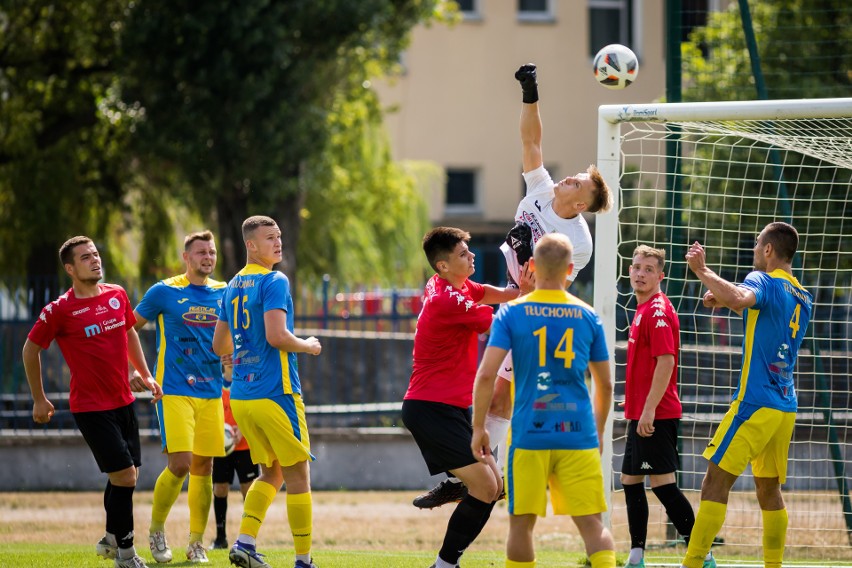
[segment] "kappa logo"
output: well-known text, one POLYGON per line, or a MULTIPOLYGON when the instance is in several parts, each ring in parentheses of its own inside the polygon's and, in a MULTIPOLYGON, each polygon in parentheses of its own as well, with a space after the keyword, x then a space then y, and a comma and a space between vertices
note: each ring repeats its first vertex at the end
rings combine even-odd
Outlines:
POLYGON ((661 317, 665 316, 665 313, 661 310, 659 309, 655 311, 653 315, 655 317, 661 317))
POLYGON ((657 320, 656 325, 655 327, 657 328, 668 327, 668 324, 663 320, 657 320))
POLYGON ((641 466, 640 464, 640 469, 643 470, 650 470, 654 468, 647 462, 642 462, 641 466))

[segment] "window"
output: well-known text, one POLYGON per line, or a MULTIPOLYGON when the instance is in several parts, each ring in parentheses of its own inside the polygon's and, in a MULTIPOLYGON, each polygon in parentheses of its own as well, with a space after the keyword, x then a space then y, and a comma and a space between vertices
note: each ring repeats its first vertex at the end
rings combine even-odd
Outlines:
POLYGON ((545 22, 549 22, 555 20, 555 15, 553 9, 553 0, 518 0, 517 6, 518 14, 518 20, 522 21, 545 22))
POLYGON ((629 0, 589 0, 589 56, 593 57, 605 45, 617 43, 629 46, 635 52, 640 55, 633 42, 634 36, 632 28, 633 16, 633 2, 629 0))
POLYGON ((460 213, 471 212, 477 210, 476 171, 472 170, 454 169, 447 169, 446 198, 446 209, 448 213, 460 213))
POLYGON ((459 10, 465 21, 474 20, 481 20, 480 5, 481 0, 455 0, 459 10))

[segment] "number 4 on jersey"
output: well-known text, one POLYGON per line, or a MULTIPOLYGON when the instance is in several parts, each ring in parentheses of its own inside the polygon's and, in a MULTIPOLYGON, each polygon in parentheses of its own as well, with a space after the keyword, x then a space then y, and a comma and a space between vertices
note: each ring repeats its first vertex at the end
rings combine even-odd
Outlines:
MULTIPOLYGON (((574 330, 571 328, 566 329, 553 354, 553 358, 563 359, 565 368, 571 368, 574 359, 576 355, 573 350, 573 338, 574 330)), ((542 327, 532 333, 539 339, 539 367, 547 367, 547 327, 542 327)))

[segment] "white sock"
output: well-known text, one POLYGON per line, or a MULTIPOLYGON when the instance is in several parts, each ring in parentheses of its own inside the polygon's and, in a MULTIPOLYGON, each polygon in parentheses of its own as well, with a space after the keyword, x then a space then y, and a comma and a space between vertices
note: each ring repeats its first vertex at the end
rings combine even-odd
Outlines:
POLYGON ((448 477, 447 481, 448 481, 452 483, 462 483, 462 481, 456 477, 448 477))
POLYGON ((107 532, 105 532, 105 537, 107 541, 107 543, 113 546, 117 546, 117 540, 115 535, 111 533, 107 532))
POLYGON ((485 422, 485 429, 488 431, 493 453, 495 457, 497 464, 502 472, 506 463, 506 455, 507 451, 506 442, 511 420, 489 413, 486 417, 485 422))
POLYGON ((295 560, 297 561, 301 561, 306 564, 309 565, 311 564, 311 555, 312 554, 309 553, 305 554, 296 554, 295 556, 295 560))
POLYGON ((708 552, 706 556, 705 557, 705 561, 708 561, 712 559, 713 557, 712 552, 708 552))
POLYGON ((440 556, 437 556, 435 564, 434 563, 435 568, 455 568, 456 565, 454 564, 449 563, 441 559, 440 556))
POLYGON ((238 540, 240 543, 249 545, 256 546, 256 538, 250 536, 246 534, 241 533, 238 537, 238 540))
POLYGON ((637 564, 643 559, 644 555, 644 549, 640 548, 631 548, 628 558, 628 564, 637 564))

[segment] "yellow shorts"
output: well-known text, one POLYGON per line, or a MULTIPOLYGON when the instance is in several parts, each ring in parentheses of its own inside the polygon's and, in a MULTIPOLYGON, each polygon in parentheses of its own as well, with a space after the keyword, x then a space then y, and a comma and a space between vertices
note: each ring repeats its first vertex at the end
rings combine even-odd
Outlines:
POLYGON ((180 452, 191 452, 199 456, 216 457, 224 457, 224 411, 221 398, 209 399, 176 395, 165 395, 157 405, 163 450, 171 453, 180 452))
POLYGON ((703 456, 727 472, 739 476, 744 472, 748 463, 752 463, 752 470, 755 477, 778 478, 782 485, 786 479, 788 452, 795 424, 795 413, 734 401, 718 427, 703 456))
POLYGON ((604 490, 601 461, 598 449, 578 450, 529 450, 510 448, 507 468, 507 491, 510 515, 534 514, 542 517, 546 516, 547 490, 549 486, 554 515, 586 516, 607 511, 604 490))
POLYGON ((310 442, 305 417, 305 408, 300 394, 278 396, 274 399, 240 400, 231 399, 231 408, 235 419, 250 447, 252 462, 271 467, 276 460, 283 468, 301 462, 315 459, 310 452, 310 442))

